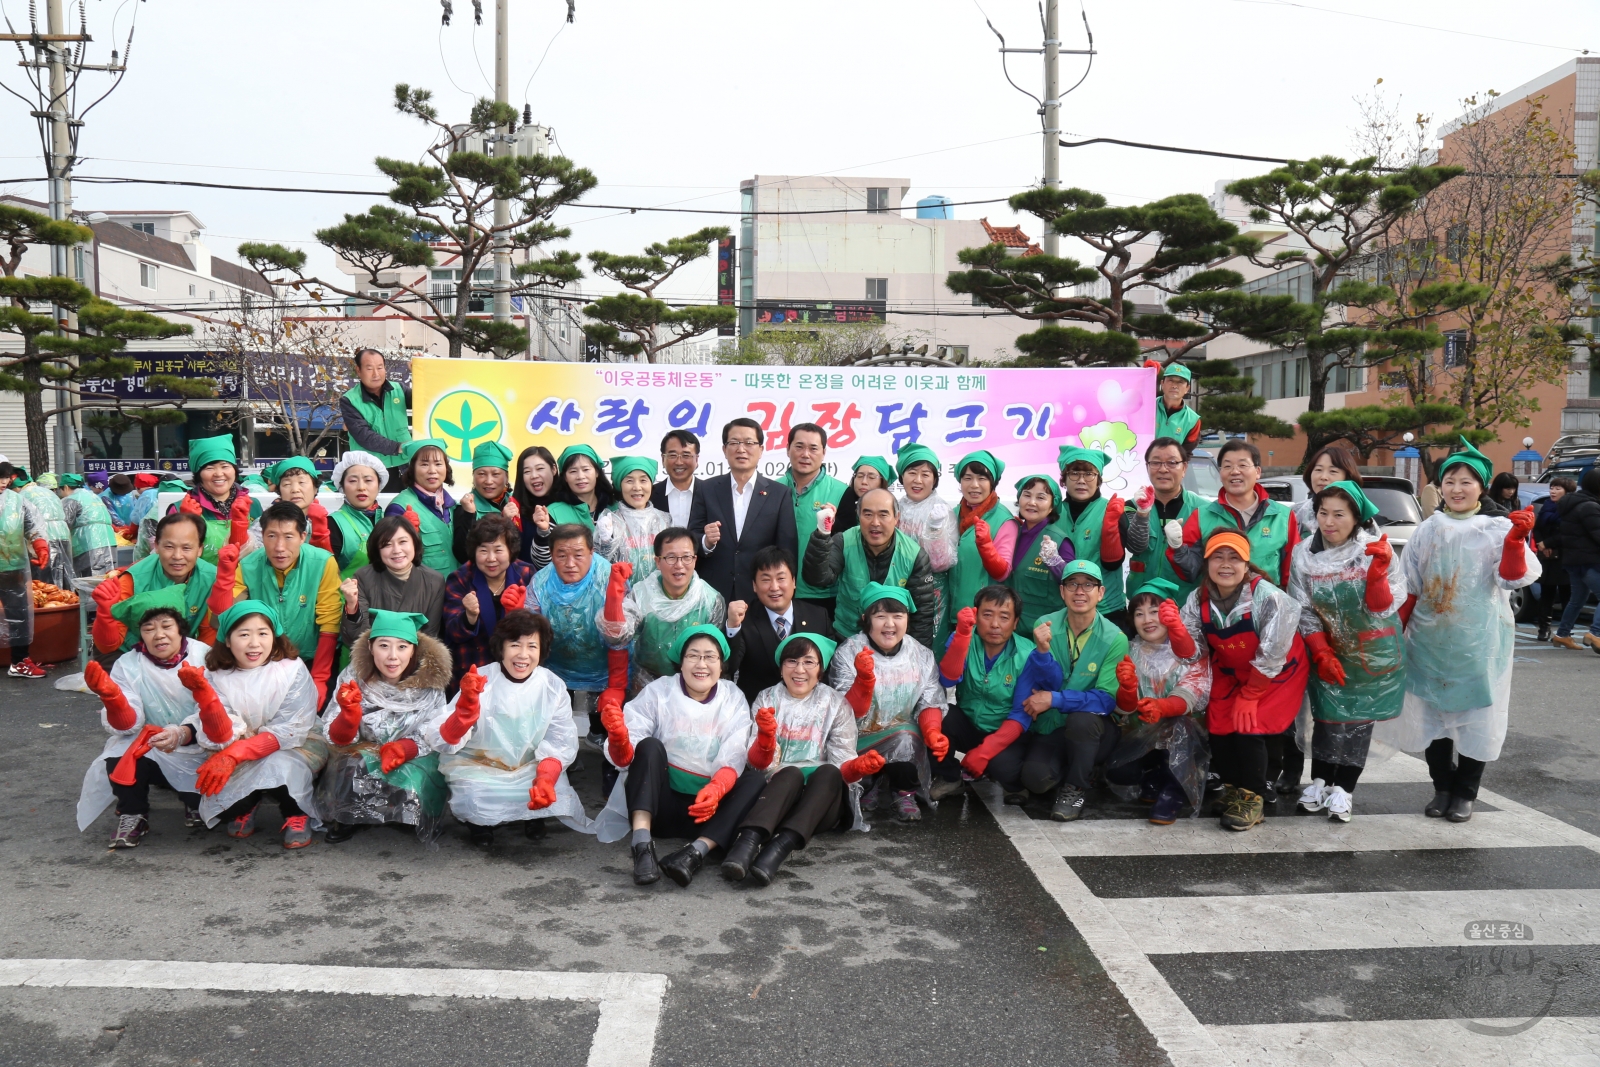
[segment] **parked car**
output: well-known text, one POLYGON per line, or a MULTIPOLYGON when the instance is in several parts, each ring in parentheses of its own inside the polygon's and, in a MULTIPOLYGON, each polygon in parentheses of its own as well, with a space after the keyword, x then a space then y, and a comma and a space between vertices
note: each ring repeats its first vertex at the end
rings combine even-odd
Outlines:
POLYGON ((1221 491, 1220 475, 1213 452, 1203 449, 1197 449, 1191 454, 1184 482, 1184 488, 1207 500, 1215 500, 1221 491))
MULTIPOLYGON (((1387 536, 1397 555, 1402 552, 1424 516, 1409 479, 1384 476, 1363 476, 1363 491, 1378 508, 1377 524, 1387 536)), ((1302 477, 1273 477, 1261 479, 1261 484, 1271 498, 1294 506, 1312 495, 1302 477)))

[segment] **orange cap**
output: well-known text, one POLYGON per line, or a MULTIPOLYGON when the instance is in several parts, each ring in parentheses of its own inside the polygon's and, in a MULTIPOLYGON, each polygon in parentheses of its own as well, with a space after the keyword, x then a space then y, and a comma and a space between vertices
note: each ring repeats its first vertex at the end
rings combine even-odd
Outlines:
POLYGON ((1228 547, 1234 549, 1245 562, 1249 562, 1251 555, 1250 543, 1244 535, 1236 531, 1230 530, 1221 530, 1213 533, 1207 540, 1204 551, 1204 557, 1209 558, 1219 547, 1228 547))

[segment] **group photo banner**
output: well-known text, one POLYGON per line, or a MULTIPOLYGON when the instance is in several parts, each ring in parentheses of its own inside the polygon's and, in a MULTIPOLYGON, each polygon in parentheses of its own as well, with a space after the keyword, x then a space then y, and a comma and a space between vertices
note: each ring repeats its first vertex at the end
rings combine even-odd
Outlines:
POLYGON ((494 439, 515 453, 537 444, 557 455, 573 444, 590 444, 603 458, 630 454, 658 458, 661 438, 672 429, 691 430, 702 440, 700 478, 727 472, 720 443, 722 426, 738 416, 752 418, 763 427, 766 449, 759 470, 774 479, 785 472, 788 428, 810 421, 828 432, 827 470, 845 480, 859 455, 881 455, 891 460, 905 444, 922 443, 934 449, 944 462, 943 497, 955 500, 953 465, 969 451, 988 449, 1006 464, 1000 499, 1009 501, 1014 480, 1027 472, 1056 476, 1058 448, 1069 443, 1105 452, 1104 491, 1127 497, 1148 483, 1142 457, 1155 432, 1156 372, 1148 368, 1060 369, 824 368, 523 362, 427 357, 412 360, 414 436, 442 439, 453 464, 468 464, 474 446, 494 439))

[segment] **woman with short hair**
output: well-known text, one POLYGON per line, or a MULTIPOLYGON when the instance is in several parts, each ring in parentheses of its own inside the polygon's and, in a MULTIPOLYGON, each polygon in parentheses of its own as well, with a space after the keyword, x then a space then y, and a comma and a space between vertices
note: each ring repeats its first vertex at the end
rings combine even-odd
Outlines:
POLYGON ((421 631, 431 637, 441 637, 446 577, 419 563, 420 540, 416 527, 402 516, 385 516, 375 523, 364 549, 368 562, 340 583, 343 607, 340 623, 340 642, 348 649, 371 627, 370 612, 374 609, 424 615, 427 621, 420 626, 421 631))
POLYGON ((405 488, 394 496, 385 511, 386 515, 410 517, 420 536, 422 544, 420 563, 441 574, 450 575, 462 564, 453 551, 453 516, 457 503, 445 489, 446 483, 453 483, 453 473, 443 440, 430 438, 406 442, 401 453, 405 463, 399 470, 405 488))
POLYGON ((446 579, 442 629, 454 662, 451 692, 467 668, 491 662, 490 639, 502 615, 525 606, 534 569, 514 556, 521 538, 514 525, 502 516, 487 516, 475 525, 467 538, 472 557, 446 579))

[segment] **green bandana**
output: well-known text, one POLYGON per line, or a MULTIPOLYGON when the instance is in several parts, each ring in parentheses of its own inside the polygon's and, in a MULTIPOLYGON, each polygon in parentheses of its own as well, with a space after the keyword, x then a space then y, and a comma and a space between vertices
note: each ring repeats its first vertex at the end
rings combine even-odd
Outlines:
POLYGON ((73 488, 83 487, 86 481, 82 475, 74 474, 64 474, 60 476, 59 483, 62 487, 73 488))
POLYGON ((315 483, 319 482, 319 475, 314 465, 307 458, 298 456, 282 460, 268 467, 263 473, 268 482, 275 486, 279 483, 284 475, 291 470, 299 470, 308 474, 315 483))
POLYGON ((511 452, 496 441, 484 441, 474 448, 471 459, 471 463, 474 470, 481 468, 492 468, 508 470, 511 459, 511 452))
POLYGON ((598 471, 604 471, 605 464, 593 448, 585 444, 580 444, 567 447, 559 456, 557 466, 559 471, 564 472, 570 459, 580 455, 588 457, 594 464, 598 471))
POLYGON ((775 651, 775 662, 781 665, 785 646, 797 639, 803 639, 811 642, 817 647, 822 659, 821 668, 825 671, 837 647, 838 642, 819 634, 804 632, 790 633, 777 647, 775 651))
POLYGON ((238 462, 234 438, 231 434, 199 439, 191 439, 189 443, 188 456, 191 471, 197 474, 206 466, 215 462, 227 462, 237 470, 238 462))
POLYGON ((173 584, 159 590, 136 594, 113 605, 111 611, 113 618, 130 628, 135 628, 146 613, 157 608, 170 608, 187 621, 188 617, 187 593, 186 584, 173 584))
POLYGON ((1177 584, 1165 578, 1155 578, 1147 581, 1136 591, 1140 593, 1151 593, 1163 600, 1177 600, 1180 590, 1177 584))
POLYGON ((52 490, 58 487, 57 476, 51 472, 43 472, 36 480, 39 485, 52 490))
POLYGON ((369 612, 373 623, 368 634, 369 642, 382 637, 398 638, 412 644, 417 644, 419 628, 429 621, 425 614, 399 612, 372 608, 369 612))
POLYGON ((1084 448, 1080 446, 1064 445, 1060 447, 1058 458, 1058 468, 1064 470, 1071 464, 1075 462, 1086 462, 1094 466, 1102 474, 1107 460, 1106 454, 1102 450, 1084 448))
POLYGON ((965 471, 969 464, 975 463, 986 469, 990 474, 992 481, 997 485, 1006 468, 1004 462, 987 450, 980 450, 967 454, 958 461, 955 469, 958 477, 965 471))
POLYGON ((619 486, 624 476, 637 471, 643 471, 652 483, 656 480, 659 469, 657 461, 646 457, 626 456, 618 456, 610 459, 610 475, 613 486, 619 486))
POLYGON ((1049 491, 1055 509, 1059 511, 1062 505, 1062 501, 1059 487, 1053 479, 1045 475, 1035 474, 1029 474, 1021 477, 1016 481, 1015 486, 1019 500, 1022 490, 1030 483, 1036 481, 1041 482, 1049 491))
POLYGON ((860 604, 864 610, 869 610, 874 604, 885 599, 894 601, 904 606, 909 613, 915 613, 915 608, 910 593, 903 587, 886 585, 878 582, 873 582, 866 585, 860 597, 860 604))
POLYGON ((852 473, 864 466, 868 466, 880 473, 885 487, 893 484, 896 478, 895 472, 886 459, 880 456, 873 455, 858 457, 852 468, 852 473))
POLYGON ((275 635, 282 633, 281 621, 275 608, 264 602, 257 600, 244 600, 237 602, 223 613, 218 621, 217 630, 220 639, 225 641, 232 630, 246 617, 253 614, 259 614, 266 618, 275 635))
MULTIPOLYGON (((718 646, 725 660, 730 654, 729 645, 720 627, 709 624, 700 624, 689 628, 679 635, 671 647, 670 656, 673 663, 681 663, 684 649, 688 642, 696 637, 703 636, 712 638, 718 646)), ((586 448, 588 446, 574 446, 586 448)))
POLYGON ((1368 522, 1378 514, 1378 508, 1365 494, 1361 488, 1353 482, 1346 480, 1342 480, 1325 487, 1324 491, 1331 490, 1338 490, 1349 498, 1354 505, 1359 523, 1364 524, 1368 522))
POLYGON ((1486 489, 1492 478, 1493 470, 1492 462, 1463 436, 1460 437, 1462 449, 1448 456, 1440 462, 1438 470, 1441 481, 1448 467, 1455 464, 1465 464, 1479 475, 1480 480, 1486 489))
POLYGON ((903 479, 904 474, 912 464, 919 462, 928 462, 937 474, 941 472, 941 463, 936 453, 929 446, 919 443, 911 443, 901 448, 897 455, 897 474, 903 479))
POLYGON ((188 491, 190 485, 175 477, 165 477, 158 484, 156 488, 160 492, 176 492, 183 493, 188 491))
POLYGON ((437 447, 448 456, 448 448, 443 439, 431 438, 413 440, 404 444, 401 451, 401 456, 406 463, 410 463, 421 449, 428 447, 437 447))

